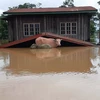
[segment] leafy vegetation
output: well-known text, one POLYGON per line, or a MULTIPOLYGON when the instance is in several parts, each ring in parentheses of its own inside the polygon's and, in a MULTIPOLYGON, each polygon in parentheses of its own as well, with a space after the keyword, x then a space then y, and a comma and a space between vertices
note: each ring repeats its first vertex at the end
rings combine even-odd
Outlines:
POLYGON ((9 9, 13 9, 24 8, 37 8, 41 6, 43 4, 41 3, 36 4, 28 3, 23 3, 25 4, 21 4, 17 6, 11 7, 9 7, 9 9))
POLYGON ((7 39, 8 37, 8 22, 4 20, 2 20, 3 15, 1 15, 0 18, 0 39, 7 39))
POLYGON ((96 19, 97 18, 93 16, 90 21, 90 35, 91 33, 90 40, 93 44, 94 43, 97 41, 95 41, 96 39, 96 25, 97 25, 95 21, 96 19))
MULTIPOLYGON (((99 37, 99 44, 100 42, 100 13, 99 11, 97 15, 98 17, 99 23, 98 27, 99 25, 99 31, 98 29, 99 37)), ((100 7, 100 1, 97 2, 100 7)))
POLYGON ((74 0, 65 0, 61 6, 59 7, 74 7, 74 0))

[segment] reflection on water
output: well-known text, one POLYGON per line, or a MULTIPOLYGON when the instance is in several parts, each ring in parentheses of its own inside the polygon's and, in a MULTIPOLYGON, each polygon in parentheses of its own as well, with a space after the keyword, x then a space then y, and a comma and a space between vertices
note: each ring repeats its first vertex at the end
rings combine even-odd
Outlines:
POLYGON ((16 74, 14 75, 19 74, 30 73, 36 74, 43 73, 57 73, 70 72, 87 73, 99 73, 100 61, 100 48, 96 47, 72 47, 74 48, 69 47, 67 48, 62 48, 44 49, 22 49, 16 48, 18 49, 1 49, 0 52, 0 70, 5 71, 7 72, 5 73, 16 74))
POLYGON ((92 50, 92 54, 93 54, 91 58, 91 62, 93 66, 90 68, 91 72, 93 72, 99 74, 100 74, 100 48, 95 48, 92 50))
POLYGON ((61 51, 55 48, 51 49, 41 49, 35 50, 37 49, 31 49, 30 51, 34 54, 35 54, 37 58, 42 59, 46 59, 50 58, 59 57, 61 56, 61 51))
POLYGON ((33 100, 82 100, 100 100, 99 91, 100 93, 100 75, 99 77, 100 71, 100 48, 98 47, 68 47, 64 48, 63 46, 63 48, 43 49, 22 49, 18 48, 0 49, 0 100, 28 100, 26 99, 33 100))
MULTIPOLYGON (((73 47, 75 48, 63 48, 55 49, 57 48, 51 49, 19 49, 3 49, 4 53, 5 51, 4 55, 6 55, 6 57, 4 57, 4 61, 3 61, 5 64, 4 70, 6 70, 11 73, 14 74, 21 74, 22 72, 35 73, 49 73, 54 72, 54 73, 71 72, 83 72, 85 73, 90 72, 90 69, 92 65, 90 59, 92 59, 91 56, 92 49, 88 48, 77 48, 73 47), (5 59, 9 59, 9 65, 6 64, 5 59)), ((2 50, 0 51, 2 52, 2 50)))
POLYGON ((10 60, 9 57, 9 53, 5 52, 0 52, 0 70, 1 70, 6 67, 9 66, 10 61, 8 60, 10 60))

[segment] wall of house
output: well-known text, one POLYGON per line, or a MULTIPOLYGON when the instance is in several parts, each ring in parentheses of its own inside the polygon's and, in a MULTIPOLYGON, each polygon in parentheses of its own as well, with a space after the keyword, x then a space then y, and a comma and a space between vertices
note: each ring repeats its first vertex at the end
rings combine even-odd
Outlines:
POLYGON ((21 39, 26 37, 25 35, 24 37, 23 30, 23 23, 40 23, 40 33, 45 32, 52 32, 56 34, 60 34, 60 22, 77 22, 77 34, 71 35, 66 35, 68 34, 63 35, 66 36, 79 39, 84 40, 88 40, 90 36, 89 35, 89 23, 90 17, 86 14, 68 14, 66 15, 30 15, 24 16, 26 15, 20 16, 15 16, 11 17, 8 19, 9 25, 8 24, 9 28, 9 40, 12 41, 21 39))
POLYGON ((17 40, 16 27, 16 25, 15 18, 11 17, 8 19, 8 31, 9 37, 9 41, 12 41, 17 40))

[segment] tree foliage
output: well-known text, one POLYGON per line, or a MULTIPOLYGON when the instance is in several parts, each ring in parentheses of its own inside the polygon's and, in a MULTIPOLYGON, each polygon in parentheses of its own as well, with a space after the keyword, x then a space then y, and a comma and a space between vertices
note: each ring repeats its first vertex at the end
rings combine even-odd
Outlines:
POLYGON ((95 17, 93 16, 90 21, 90 32, 91 36, 90 34, 90 40, 92 43, 96 43, 96 28, 95 17))
POLYGON ((96 32, 96 28, 95 17, 92 17, 90 21, 90 32, 92 36, 95 35, 96 32))
POLYGON ((36 4, 28 3, 23 3, 25 4, 21 4, 17 6, 11 7, 9 7, 9 9, 13 9, 24 8, 37 8, 41 6, 43 4, 41 3, 36 4))
POLYGON ((65 0, 61 6, 59 7, 74 7, 74 0, 65 0))
POLYGON ((96 2, 100 5, 100 1, 96 2))
MULTIPOLYGON (((98 12, 97 17, 98 15, 99 25, 99 31, 98 29, 99 37, 99 44, 100 42, 100 12, 98 12)), ((97 2, 100 7, 100 1, 97 2)))
POLYGON ((3 20, 2 19, 3 15, 1 15, 0 18, 0 39, 7 39, 8 37, 8 26, 7 21, 3 20))

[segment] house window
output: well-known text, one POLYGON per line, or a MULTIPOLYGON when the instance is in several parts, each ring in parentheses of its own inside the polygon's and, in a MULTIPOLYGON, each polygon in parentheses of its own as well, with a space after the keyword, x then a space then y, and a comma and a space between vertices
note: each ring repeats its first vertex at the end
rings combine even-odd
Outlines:
POLYGON ((40 23, 24 23, 23 26, 24 35, 27 36, 35 35, 40 33, 40 23))
POLYGON ((75 22, 61 22, 60 25, 60 32, 62 35, 66 35, 64 34, 69 35, 75 35, 77 32, 77 23, 75 22))

